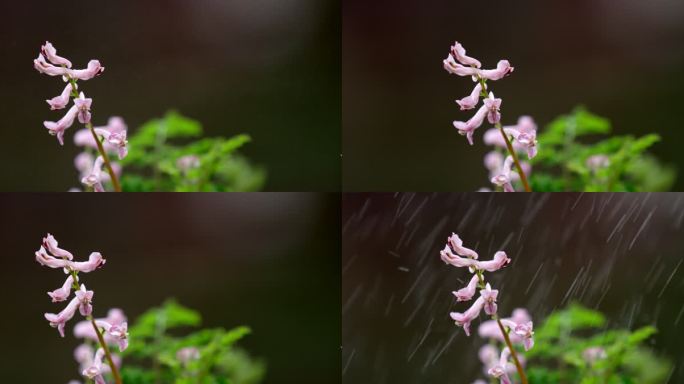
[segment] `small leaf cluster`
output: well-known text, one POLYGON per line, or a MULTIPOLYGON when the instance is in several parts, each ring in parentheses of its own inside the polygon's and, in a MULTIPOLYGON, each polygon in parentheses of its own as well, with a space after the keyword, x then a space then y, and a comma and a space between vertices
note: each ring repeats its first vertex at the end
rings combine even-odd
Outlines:
POLYGON ((540 384, 552 383, 611 384, 623 384, 634 383, 647 384, 664 383, 671 369, 671 362, 657 355, 650 349, 643 345, 657 330, 650 325, 632 331, 623 329, 608 329, 606 319, 602 313, 583 307, 578 304, 571 304, 568 308, 553 312, 535 332, 535 346, 525 354, 529 367, 526 371, 531 383, 540 384), (584 354, 587 348, 600 347, 605 351, 605 357, 590 361, 584 354))
POLYGON ((229 330, 218 328, 200 329, 180 337, 182 330, 200 327, 201 317, 198 312, 182 306, 173 300, 167 300, 162 306, 150 309, 138 318, 134 325, 129 329, 130 339, 129 348, 123 353, 124 361, 121 373, 124 383, 131 384, 166 383, 181 384, 255 384, 261 382, 265 372, 264 363, 254 359, 245 351, 234 344, 251 332, 248 327, 239 327, 229 330), (179 358, 178 352, 184 348, 197 348, 197 358, 186 360, 179 358))
POLYGON ((650 191, 667 191, 672 185, 675 178, 675 171, 670 167, 662 164, 653 156, 646 151, 661 139, 658 134, 648 134, 638 138, 631 135, 615 135, 608 138, 601 138, 611 133, 611 125, 608 120, 591 113, 582 107, 578 107, 568 115, 561 116, 552 121, 538 136, 539 153, 532 161, 533 170, 530 178, 533 190, 542 192, 565 191, 627 191, 631 192, 650 191), (607 166, 592 170, 587 164, 587 159, 594 155, 605 155, 608 160, 607 166))
POLYGON ((183 116, 171 110, 164 117, 149 121, 141 126, 129 139, 129 154, 121 163, 126 167, 122 177, 122 187, 124 191, 172 191, 181 192, 204 191, 252 191, 260 189, 265 179, 265 172, 252 164, 236 151, 250 141, 250 137, 243 134, 230 138, 216 137, 201 138, 203 130, 199 122, 183 116), (179 165, 179 159, 188 156, 194 156, 198 161, 196 167, 185 169, 179 165))

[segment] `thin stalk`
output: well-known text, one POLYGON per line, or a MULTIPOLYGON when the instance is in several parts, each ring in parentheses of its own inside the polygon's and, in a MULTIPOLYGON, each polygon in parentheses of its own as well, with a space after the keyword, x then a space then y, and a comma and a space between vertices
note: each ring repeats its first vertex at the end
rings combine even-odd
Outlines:
MULTIPOLYGON (((112 167, 108 156, 99 138, 95 132, 91 122, 85 124, 91 133, 96 143, 99 154, 102 156, 106 169, 110 176, 113 185, 116 192, 121 192, 121 187, 117 176, 112 167)), ((72 97, 77 98, 79 95, 76 81, 74 79, 69 77, 69 81, 72 86, 72 97)))
POLYGON ((497 316, 496 321, 504 337, 505 342, 509 349, 515 365, 521 380, 521 384, 528 384, 528 381, 523 369, 522 365, 521 365, 514 348, 510 340, 509 336, 499 318, 497 316))
MULTIPOLYGON (((532 192, 528 182, 525 174, 521 166, 516 153, 508 137, 505 133, 502 126, 500 122, 495 124, 496 128, 498 128, 504 139, 507 147, 508 151, 513 159, 517 169, 526 192, 532 192)), ((478 76, 478 80, 482 88, 481 94, 480 96, 484 98, 488 97, 486 81, 482 78, 478 76)))
POLYGON ((113 169, 109 160, 109 158, 99 138, 94 130, 93 124, 89 122, 85 125, 90 131, 97 145, 98 151, 102 157, 104 161, 105 166, 110 176, 113 185, 116 192, 121 192, 121 187, 116 174, 113 169))
MULTIPOLYGON (((111 354, 99 328, 96 324, 94 318, 90 315, 86 317, 91 323, 97 335, 100 346, 102 347, 105 353, 106 358, 111 369, 112 374, 115 380, 115 384, 122 384, 122 381, 118 369, 113 360, 111 354)), ((76 290, 80 290, 81 285, 78 280, 78 276, 75 271, 71 270, 70 272, 74 279, 74 284, 73 288, 76 290)))
POLYGON ((116 384, 122 384, 122 382, 118 369, 114 363, 111 354, 107 345, 98 327, 95 322, 94 318, 91 316, 87 316, 93 326, 97 334, 99 342, 103 349, 105 353, 106 358, 111 368, 111 371, 114 378, 116 384))
POLYGON ((508 137, 504 131, 501 123, 496 123, 496 127, 498 128, 506 143, 508 151, 512 158, 517 169, 522 183, 526 192, 532 192, 532 191, 527 180, 527 178, 522 168, 517 155, 508 137))

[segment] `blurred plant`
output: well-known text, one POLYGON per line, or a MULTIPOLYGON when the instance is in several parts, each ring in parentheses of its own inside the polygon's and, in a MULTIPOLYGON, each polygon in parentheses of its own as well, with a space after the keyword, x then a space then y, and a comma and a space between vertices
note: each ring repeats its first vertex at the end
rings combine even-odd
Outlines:
POLYGON ((76 349, 75 357, 81 366, 83 376, 94 380, 98 384, 105 384, 104 376, 110 372, 116 384, 122 383, 117 364, 118 358, 110 352, 109 344, 117 344, 121 353, 128 347, 128 339, 127 324, 125 318, 120 310, 111 311, 107 319, 94 319, 92 315, 93 310, 92 301, 94 294, 93 290, 87 290, 85 285, 80 282, 78 273, 87 273, 96 270, 107 262, 98 251, 90 254, 88 261, 82 262, 73 261, 73 256, 70 252, 58 247, 58 242, 52 235, 47 234, 39 250, 35 252, 36 260, 39 264, 52 268, 62 268, 67 277, 62 287, 48 293, 53 302, 62 302, 68 299, 73 288, 75 295, 62 311, 56 314, 47 312, 44 316, 51 326, 57 329, 63 338, 66 323, 73 318, 77 310, 88 320, 76 325, 75 332, 76 336, 96 341, 97 350, 88 342, 76 349), (102 365, 105 357, 108 365, 102 365))
POLYGON ((239 327, 229 330, 220 328, 202 329, 180 337, 178 331, 199 326, 201 322, 200 313, 184 307, 169 299, 160 307, 151 309, 140 316, 130 330, 134 336, 124 356, 127 360, 126 367, 121 371, 125 384, 169 383, 180 384, 220 384, 224 383, 243 384, 251 384, 260 383, 265 371, 265 364, 252 358, 243 350, 234 344, 250 332, 249 328, 239 327))
POLYGON ((511 74, 514 69, 507 60, 499 60, 496 69, 488 70, 480 69, 481 63, 477 60, 466 55, 466 51, 459 42, 455 42, 448 56, 443 62, 444 69, 451 74, 455 74, 459 76, 470 76, 476 84, 470 95, 456 101, 461 110, 469 110, 478 105, 481 96, 483 100, 483 104, 469 121, 454 121, 453 124, 460 134, 466 136, 469 143, 473 145, 473 132, 482 125, 486 117, 490 124, 494 124, 500 135, 498 139, 504 146, 508 152, 506 157, 488 156, 488 167, 492 173, 491 182, 507 192, 514 192, 513 182, 517 180, 521 181, 525 191, 531 191, 526 175, 525 166, 519 160, 515 146, 525 149, 530 160, 536 155, 536 126, 532 124, 519 124, 515 126, 502 127, 500 108, 503 101, 499 98, 495 98, 493 93, 488 89, 487 81, 497 81, 511 74), (512 164, 516 166, 517 174, 511 174, 512 164), (512 144, 511 138, 515 140, 512 144))
POLYGON ((501 384, 510 384, 511 380, 509 376, 517 370, 521 383, 527 384, 527 379, 520 359, 513 345, 515 343, 522 343, 526 352, 534 346, 533 333, 533 324, 528 315, 525 319, 514 317, 502 319, 497 316, 497 306, 498 290, 492 290, 490 284, 485 282, 484 271, 495 272, 511 262, 504 251, 497 251, 491 261, 478 261, 478 254, 471 249, 464 247, 462 241, 457 234, 452 233, 440 255, 443 262, 458 267, 467 267, 472 276, 467 286, 453 293, 458 302, 471 300, 476 292, 476 288, 480 287, 480 295, 467 311, 461 313, 451 311, 450 315, 456 325, 462 327, 467 336, 470 336, 470 323, 479 316, 482 310, 491 317, 491 321, 481 324, 479 332, 482 337, 483 325, 488 331, 488 337, 499 337, 506 343, 498 357, 498 350, 492 354, 493 358, 488 359, 487 373, 491 378, 499 379, 501 384), (509 358, 512 358, 514 364, 510 364, 509 358))
POLYGON ((544 149, 534 160, 535 172, 530 181, 535 191, 637 191, 667 191, 673 183, 676 174, 673 168, 662 164, 646 150, 661 139, 657 134, 650 134, 637 138, 630 135, 614 136, 596 141, 602 135, 611 134, 611 125, 608 120, 593 114, 579 106, 568 115, 561 116, 552 121, 538 138, 544 149), (594 143, 583 143, 578 139, 590 139, 585 141, 594 143))
POLYGON ((535 364, 527 370, 530 382, 542 384, 553 383, 580 383, 584 384, 627 383, 653 384, 666 382, 672 368, 671 361, 657 355, 650 349, 642 344, 657 331, 653 326, 646 326, 633 331, 622 329, 607 329, 607 322, 604 315, 597 311, 585 308, 578 304, 572 304, 566 308, 553 312, 535 332, 538 347, 528 353, 527 358, 535 364))
POLYGON ((249 136, 242 134, 228 139, 220 137, 214 138, 204 138, 191 142, 187 140, 202 136, 202 125, 198 122, 183 116, 171 110, 162 119, 155 119, 143 124, 129 140, 132 150, 123 162, 127 169, 132 168, 139 173, 127 172, 122 181, 124 191, 253 191, 261 187, 265 178, 265 171, 253 166, 235 151, 250 141, 249 136), (186 144, 175 144, 184 140, 186 144))
MULTIPOLYGON (((85 70, 71 69, 71 61, 59 56, 50 41, 41 47, 41 52, 34 62, 34 68, 41 73, 51 76, 60 76, 67 83, 61 94, 47 101, 52 110, 64 109, 73 97, 74 104, 61 119, 55 122, 45 120, 44 125, 52 135, 56 136, 60 144, 64 145, 64 132, 71 127, 77 118, 86 127, 74 134, 74 143, 85 150, 75 158, 74 163, 85 189, 103 193, 109 183, 115 191, 250 191, 261 188, 265 177, 264 171, 253 166, 244 158, 236 154, 236 150, 249 141, 249 136, 239 135, 229 139, 219 138, 204 138, 188 143, 187 139, 200 137, 202 133, 201 125, 174 112, 168 112, 164 118, 153 120, 143 125, 133 137, 127 139, 127 126, 121 117, 110 117, 106 126, 94 127, 91 121, 92 99, 86 98, 83 92, 79 92, 77 80, 89 80, 105 71, 98 60, 91 60, 85 70), (110 161, 110 154, 116 154, 121 161, 137 170, 139 174, 127 174, 124 180, 119 182, 122 170, 121 165, 110 161), (167 140, 185 140, 184 145, 172 144, 167 140), (129 141, 132 149, 129 155, 129 141), (103 166, 108 173, 102 172, 103 166)), ((74 187, 71 191, 80 191, 74 187)))

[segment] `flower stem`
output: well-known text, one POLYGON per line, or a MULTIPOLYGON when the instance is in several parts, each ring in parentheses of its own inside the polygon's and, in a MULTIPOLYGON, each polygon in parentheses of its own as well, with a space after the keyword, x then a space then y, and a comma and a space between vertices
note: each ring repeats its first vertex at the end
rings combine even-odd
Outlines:
POLYGON ((514 348, 506 331, 503 325, 497 316, 496 321, 503 335, 505 342, 509 349, 515 365, 521 380, 521 384, 528 384, 528 381, 523 369, 522 365, 521 365, 514 348))
MULTIPOLYGON (((98 151, 102 157, 108 173, 109 173, 112 183, 116 192, 121 192, 121 188, 117 177, 112 167, 107 154, 100 140, 94 130, 92 123, 88 122, 86 126, 91 133, 97 145, 98 151)), ((72 97, 76 98, 79 96, 77 83, 75 79, 69 77, 68 79, 72 87, 72 97)))
POLYGON ((114 378, 116 384, 122 384, 122 382, 118 369, 112 359, 111 354, 107 345, 101 333, 99 328, 96 324, 94 319, 92 316, 88 316, 88 320, 89 319, 96 332, 99 342, 105 353, 106 358, 110 366, 112 374, 114 378))
MULTIPOLYGON (((114 376, 115 382, 117 384, 123 384, 117 368, 112 359, 111 354, 107 345, 101 333, 99 328, 96 324, 94 318, 90 315, 86 317, 91 323, 97 335, 99 343, 103 349, 105 353, 106 358, 111 368, 112 375, 114 376)), ((69 271, 74 280, 74 290, 81 290, 81 285, 78 279, 78 275, 76 271, 71 270, 69 271)))
POLYGON ((112 167, 108 156, 99 138, 94 130, 92 123, 88 122, 86 126, 90 131, 97 145, 98 151, 102 157, 107 170, 110 176, 113 185, 116 192, 121 192, 121 187, 118 180, 117 176, 112 167))
POLYGON ((527 180, 527 178, 522 168, 517 155, 508 137, 504 131, 501 123, 496 123, 496 126, 499 130, 505 141, 508 150, 514 162, 519 174, 522 183, 526 192, 532 192, 532 191, 527 180))

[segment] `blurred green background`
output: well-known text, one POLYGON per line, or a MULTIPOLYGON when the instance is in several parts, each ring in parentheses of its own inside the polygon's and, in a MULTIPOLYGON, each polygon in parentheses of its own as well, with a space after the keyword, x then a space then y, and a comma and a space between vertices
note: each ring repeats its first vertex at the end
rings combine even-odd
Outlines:
POLYGON ((61 148, 42 126, 43 120, 57 120, 63 112, 50 111, 44 100, 59 94, 63 86, 59 80, 40 74, 33 69, 32 62, 45 40, 51 41, 62 55, 70 59, 76 67, 84 67, 89 59, 99 59, 106 68, 102 76, 83 83, 82 88, 93 101, 94 125, 104 125, 110 115, 124 116, 131 131, 152 118, 161 117, 170 107, 202 123, 208 136, 230 136, 245 132, 254 139, 242 152, 257 165, 263 166, 269 172, 264 190, 335 191, 340 187, 340 21, 338 0, 275 0, 117 1, 110 2, 65 0, 57 2, 31 1, 1 3, 0 10, 4 17, 0 27, 0 69, 3 73, 0 108, 3 117, 0 139, 6 145, 0 156, 1 189, 7 191, 64 191, 78 182, 72 159, 79 152, 72 143, 75 126, 67 132, 65 147, 61 148))
MULTIPOLYGON (((344 150, 343 185, 346 191, 470 191, 489 184, 482 157, 489 149, 481 143, 485 127, 476 132, 476 145, 471 147, 453 128, 452 121, 470 118, 472 111, 461 112, 454 102, 472 91, 470 79, 449 75, 441 66, 454 40, 460 41, 471 55, 481 60, 485 68, 494 67, 499 59, 508 59, 516 69, 511 77, 492 83, 494 93, 503 100, 502 108, 503 124, 514 124, 520 115, 532 115, 541 127, 558 115, 567 113, 579 104, 613 122, 615 134, 642 135, 656 131, 664 139, 651 150, 661 160, 684 170, 684 159, 678 146, 684 139, 679 106, 684 100, 684 22, 684 2, 668 0, 640 1, 585 0, 553 2, 539 0, 506 2, 474 2, 441 0, 379 1, 343 0, 343 146, 344 150)), ((680 175, 673 190, 684 190, 684 179, 680 175)))
POLYGON ((204 327, 250 326, 254 332, 238 343, 256 358, 263 359, 267 366, 266 383, 280 383, 295 380, 299 383, 325 383, 338 381, 340 369, 340 290, 339 195, 301 193, 139 194, 125 195, 59 194, 5 194, 0 197, 0 238, 5 262, 0 275, 5 292, 0 327, 4 332, 0 357, 1 381, 29 383, 48 382, 65 383, 80 376, 72 352, 80 342, 71 335, 80 314, 68 323, 64 340, 43 318, 43 313, 61 310, 65 305, 52 303, 46 293, 62 284, 65 277, 61 271, 39 266, 34 255, 46 233, 52 233, 62 247, 72 252, 77 259, 84 259, 93 251, 100 251, 108 262, 104 267, 80 278, 95 293, 93 304, 95 317, 104 316, 110 307, 122 307, 131 321, 150 307, 160 305, 166 298, 175 297, 180 303, 202 313, 204 327))

